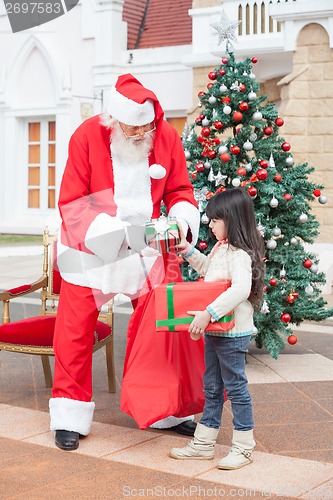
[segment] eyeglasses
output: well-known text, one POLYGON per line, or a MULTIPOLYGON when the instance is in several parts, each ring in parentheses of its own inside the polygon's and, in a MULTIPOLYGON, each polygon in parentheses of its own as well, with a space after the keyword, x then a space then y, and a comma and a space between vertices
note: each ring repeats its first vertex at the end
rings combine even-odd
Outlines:
POLYGON ((153 122, 142 126, 128 126, 122 123, 119 123, 123 133, 126 138, 135 140, 140 139, 149 134, 150 134, 156 130, 155 124, 153 122), (138 133, 137 132, 138 130, 142 130, 138 133))

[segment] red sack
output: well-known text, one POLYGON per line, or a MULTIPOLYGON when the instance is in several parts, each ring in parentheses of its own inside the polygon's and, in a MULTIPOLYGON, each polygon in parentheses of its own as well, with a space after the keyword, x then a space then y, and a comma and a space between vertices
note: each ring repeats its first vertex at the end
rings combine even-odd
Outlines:
MULTIPOLYGON (((203 282, 181 282, 162 284, 155 287, 155 295, 156 307, 155 311, 156 317, 156 330, 160 332, 164 331, 173 332, 177 332, 188 331, 189 325, 193 320, 193 316, 188 315, 186 311, 203 310, 231 285, 231 281, 203 282)), ((217 321, 209 324, 205 330, 214 331, 226 332, 232 329, 235 325, 234 312, 232 311, 217 321)))

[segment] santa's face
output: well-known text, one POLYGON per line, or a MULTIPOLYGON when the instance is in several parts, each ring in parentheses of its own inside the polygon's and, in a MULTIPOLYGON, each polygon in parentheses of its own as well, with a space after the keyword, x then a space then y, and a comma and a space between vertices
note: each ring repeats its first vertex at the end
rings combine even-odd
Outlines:
POLYGON ((133 126, 127 125, 121 122, 119 122, 120 127, 122 130, 126 139, 134 141, 140 141, 144 140, 145 136, 152 134, 155 130, 155 126, 154 122, 149 123, 144 125, 137 126, 133 126))
POLYGON ((122 160, 129 163, 135 162, 139 160, 147 158, 153 146, 155 133, 154 123, 138 127, 130 127, 119 122, 115 121, 112 124, 112 129, 111 138, 113 149, 122 160))

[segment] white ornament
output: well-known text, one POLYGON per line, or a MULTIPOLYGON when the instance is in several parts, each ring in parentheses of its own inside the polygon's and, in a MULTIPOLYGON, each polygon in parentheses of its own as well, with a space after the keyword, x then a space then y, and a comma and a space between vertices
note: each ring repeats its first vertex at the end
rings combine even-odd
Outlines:
POLYGON ((292 156, 290 156, 286 158, 285 161, 286 165, 288 166, 292 166, 294 164, 294 160, 292 156))
POLYGON ((209 182, 213 182, 215 179, 214 172, 213 174, 213 169, 211 168, 210 170, 207 178, 209 182))
POLYGON ((228 115, 230 114, 232 110, 230 106, 226 105, 225 107, 224 105, 223 112, 223 113, 228 115))
POLYGON ((154 164, 149 167, 149 174, 152 179, 161 179, 165 177, 166 173, 166 169, 161 165, 157 164, 154 164))
POLYGON ((189 160, 191 158, 191 154, 190 151, 186 150, 185 151, 185 156, 186 160, 189 160))
POLYGON ((258 111, 257 111, 252 115, 252 119, 255 121, 258 121, 262 119, 262 113, 258 111))
POLYGON ((233 178, 231 182, 234 187, 239 187, 241 182, 239 178, 233 178))
POLYGON ((207 159, 204 164, 204 166, 206 169, 210 169, 211 165, 211 164, 207 159))
POLYGON ((214 96, 210 96, 208 100, 210 104, 215 104, 216 102, 216 97, 214 96))
POLYGON ((266 228, 264 228, 266 227, 262 225, 260 221, 259 224, 258 223, 257 228, 260 233, 262 237, 264 237, 266 228))
POLYGON ((280 271, 280 277, 283 278, 286 276, 286 272, 284 268, 283 267, 280 271))
POLYGON ((222 94, 227 92, 228 91, 228 87, 226 85, 222 84, 220 87, 220 89, 219 89, 222 94))
POLYGON ((277 246, 277 242, 274 240, 268 240, 266 244, 267 248, 271 250, 274 250, 277 246))
POLYGON ((318 199, 319 203, 322 204, 326 204, 327 202, 327 197, 325 195, 321 195, 318 199))
POLYGON ((245 166, 246 171, 248 172, 252 171, 252 165, 251 163, 247 163, 245 166))
POLYGON ((231 40, 237 41, 235 31, 240 23, 240 21, 230 21, 224 10, 222 10, 220 21, 219 23, 216 23, 209 25, 213 28, 218 32, 218 46, 222 43, 225 39, 227 48, 230 43, 231 45, 231 40))
POLYGON ((249 75, 250 79, 255 80, 256 77, 254 73, 251 71, 251 73, 249 75))
POLYGON ((253 145, 250 141, 246 141, 243 145, 243 148, 247 151, 251 151, 253 149, 253 145))
POLYGON ((310 270, 313 274, 317 274, 319 269, 318 265, 314 263, 314 264, 311 265, 310 270))
POLYGON ((275 161, 272 153, 271 152, 270 157, 268 163, 269 168, 275 168, 275 161))
POLYGON ((290 244, 294 246, 297 246, 298 244, 298 240, 296 239, 298 238, 292 237, 290 241, 290 244))
POLYGON ((261 313, 264 314, 268 314, 270 311, 267 301, 265 300, 262 305, 261 309, 261 313))
POLYGON ((273 196, 271 200, 270 201, 270 205, 272 208, 276 208, 278 205, 278 200, 273 196))
POLYGON ((205 127, 209 126, 211 122, 209 119, 205 118, 202 120, 202 125, 205 127))
POLYGON ((304 213, 300 214, 299 219, 299 221, 302 223, 306 223, 308 221, 308 217, 307 214, 304 213))
POLYGON ((305 293, 309 295, 312 295, 314 291, 313 287, 309 284, 310 285, 307 285, 305 289, 305 293))
POLYGON ((281 234, 281 229, 277 226, 276 225, 274 229, 273 227, 272 234, 275 236, 280 236, 281 234))
POLYGON ((249 141, 255 142, 257 139, 257 134, 253 132, 252 134, 251 132, 249 139, 251 140, 249 141))
POLYGON ((219 186, 220 185, 225 186, 225 182, 227 178, 227 176, 222 174, 220 169, 219 168, 217 175, 215 177, 215 186, 219 186))
POLYGON ((251 102, 252 101, 256 99, 257 98, 257 94, 255 92, 251 91, 250 93, 249 91, 248 98, 251 102))
POLYGON ((201 217, 201 221, 203 224, 207 224, 209 223, 209 219, 207 215, 206 214, 205 212, 201 217))
POLYGON ((218 149, 218 153, 221 154, 228 152, 228 147, 224 145, 220 146, 218 149))

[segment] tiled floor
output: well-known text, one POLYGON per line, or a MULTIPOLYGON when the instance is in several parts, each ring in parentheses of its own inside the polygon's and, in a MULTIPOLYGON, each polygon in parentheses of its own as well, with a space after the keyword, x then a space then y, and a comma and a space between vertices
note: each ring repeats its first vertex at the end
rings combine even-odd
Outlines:
MULTIPOLYGON (((293 498, 327 500, 333 499, 333 323, 303 326, 297 333, 299 341, 295 346, 288 346, 276 361, 252 344, 248 358, 247 373, 254 404, 256 449, 253 464, 237 471, 220 471, 215 464, 228 449, 232 431, 230 403, 226 402, 222 428, 219 435, 216 456, 213 461, 176 461, 167 456, 170 447, 185 445, 188 439, 170 431, 140 430, 132 418, 120 411, 119 400, 125 344, 126 327, 129 316, 126 305, 117 308, 115 326, 115 347, 117 386, 117 394, 108 394, 104 350, 95 353, 93 366, 95 411, 92 431, 88 437, 81 440, 79 449, 74 452, 62 452, 55 447, 53 434, 49 430, 48 403, 51 391, 45 388, 40 357, 0 352, 0 433, 1 479, 0 498, 31 499, 113 499, 162 497, 207 498, 293 498)), ((39 275, 39 256, 30 256, 27 267, 21 266, 22 257, 0 258, 0 288, 14 286, 39 275)), ((13 306, 13 319, 26 316, 39 309, 33 300, 13 306)))

